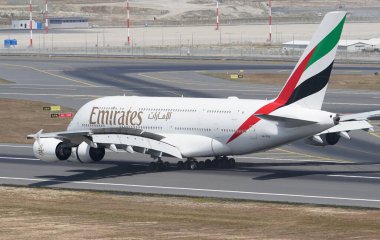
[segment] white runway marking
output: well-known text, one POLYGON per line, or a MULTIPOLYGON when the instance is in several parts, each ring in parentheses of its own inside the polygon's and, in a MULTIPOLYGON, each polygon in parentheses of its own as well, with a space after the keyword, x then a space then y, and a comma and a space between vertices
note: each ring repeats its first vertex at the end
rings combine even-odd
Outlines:
POLYGON ((9 180, 14 180, 34 182, 46 182, 67 183, 83 185, 117 186, 124 187, 151 189, 181 190, 191 192, 227 193, 238 194, 254 195, 287 197, 316 199, 335 200, 357 201, 370 202, 380 202, 380 199, 351 198, 346 197, 324 196, 312 195, 290 194, 274 193, 260 192, 238 191, 232 190, 210 189, 197 188, 175 187, 147 185, 124 184, 120 183, 95 182, 85 181, 66 181, 50 179, 30 178, 5 177, 0 177, 0 179, 9 180))
POLYGON ((380 104, 364 103, 339 103, 325 102, 322 104, 335 105, 340 105, 355 106, 380 106, 380 104))
POLYGON ((0 157, 0 159, 5 159, 20 160, 35 161, 40 161, 39 159, 33 158, 26 158, 12 157, 0 157))
POLYGON ((259 157, 234 157, 237 159, 241 158, 242 159, 259 159, 268 160, 283 161, 287 161, 304 162, 321 162, 338 163, 350 163, 352 162, 346 161, 334 161, 330 160, 312 159, 301 159, 283 158, 285 159, 277 158, 259 157))
POLYGON ((21 89, 36 90, 74 90, 72 91, 76 90, 78 89, 70 88, 48 88, 44 87, 46 88, 30 87, 8 87, 11 89, 21 89))
POLYGON ((34 86, 51 87, 67 87, 84 88, 91 88, 89 89, 96 88, 113 88, 113 86, 105 86, 107 85, 101 86, 84 86, 72 85, 68 85, 50 84, 28 84, 15 83, 11 84, 7 84, 7 86, 34 86))
POLYGON ((358 91, 352 91, 336 90, 330 90, 329 93, 332 94, 340 94, 344 95, 342 94, 349 95, 378 95, 378 92, 372 91, 371 93, 371 90, 367 91, 360 90, 358 91))
POLYGON ((0 95, 15 95, 32 96, 52 96, 69 97, 92 97, 96 98, 105 97, 102 95, 81 95, 63 94, 38 94, 20 93, 0 93, 0 95))
POLYGON ((6 145, 2 144, 4 145, 0 145, 0 147, 5 147, 20 148, 32 148, 32 146, 30 145, 6 145))
POLYGON ((329 175, 327 176, 336 177, 351 178, 355 178, 370 179, 379 179, 380 181, 380 177, 363 176, 362 176, 346 175, 329 175))

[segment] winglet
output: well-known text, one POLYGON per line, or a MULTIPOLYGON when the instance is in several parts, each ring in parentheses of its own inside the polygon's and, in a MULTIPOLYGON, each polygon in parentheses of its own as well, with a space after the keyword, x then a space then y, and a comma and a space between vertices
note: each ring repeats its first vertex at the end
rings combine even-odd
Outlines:
POLYGON ((40 138, 40 136, 43 132, 43 129, 41 129, 41 130, 34 134, 31 134, 27 136, 27 139, 33 139, 39 142, 40 138))

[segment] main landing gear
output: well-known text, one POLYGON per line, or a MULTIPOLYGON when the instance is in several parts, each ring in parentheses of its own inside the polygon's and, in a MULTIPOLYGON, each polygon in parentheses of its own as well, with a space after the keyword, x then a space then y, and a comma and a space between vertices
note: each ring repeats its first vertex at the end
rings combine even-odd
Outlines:
POLYGON ((233 158, 229 158, 225 156, 221 157, 217 157, 212 160, 208 159, 204 161, 197 161, 196 159, 192 158, 188 158, 187 161, 183 162, 184 161, 179 161, 177 164, 177 169, 181 170, 184 169, 188 170, 207 169, 213 168, 216 169, 227 169, 234 168, 236 164, 235 159, 233 158))
MULTIPOLYGON (((191 170, 214 169, 230 169, 235 167, 236 163, 234 158, 229 158, 225 156, 221 157, 215 157, 212 161, 211 159, 207 159, 204 161, 197 161, 197 160, 193 158, 189 158, 185 161, 178 161, 176 167, 179 170, 191 170)), ((165 171, 170 169, 170 163, 166 161, 164 162, 161 158, 157 158, 157 161, 154 161, 149 164, 149 167, 150 171, 165 171)))
POLYGON ((156 162, 151 162, 149 165, 149 169, 152 171, 160 171, 169 170, 170 168, 170 163, 166 161, 165 162, 160 159, 162 158, 158 158, 156 162))

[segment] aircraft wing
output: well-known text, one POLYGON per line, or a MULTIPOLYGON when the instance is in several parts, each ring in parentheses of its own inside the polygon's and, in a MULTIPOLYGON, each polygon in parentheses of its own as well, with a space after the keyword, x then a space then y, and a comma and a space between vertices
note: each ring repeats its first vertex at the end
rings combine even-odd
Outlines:
POLYGON ((67 141, 78 144, 85 141, 92 146, 101 145, 114 151, 115 149, 110 145, 116 146, 119 148, 126 149, 129 145, 135 151, 143 153, 150 153, 154 152, 158 155, 162 153, 179 158, 182 158, 182 154, 177 147, 162 141, 165 137, 157 134, 134 128, 102 128, 98 129, 79 131, 71 131, 61 132, 43 133, 42 130, 35 134, 28 135, 27 139, 54 138, 59 139, 63 141, 67 141))
POLYGON ((59 132, 43 133, 43 130, 40 130, 39 132, 35 134, 31 134, 27 136, 27 139, 36 139, 37 137, 42 138, 55 138, 63 140, 71 140, 72 137, 85 136, 89 134, 90 134, 90 130, 80 131, 67 131, 59 132))

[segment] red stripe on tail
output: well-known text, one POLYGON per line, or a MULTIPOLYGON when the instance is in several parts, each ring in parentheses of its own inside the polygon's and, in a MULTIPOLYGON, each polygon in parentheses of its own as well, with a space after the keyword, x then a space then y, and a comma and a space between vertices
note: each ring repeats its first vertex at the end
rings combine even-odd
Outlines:
POLYGON ((268 104, 264 106, 258 110, 247 119, 234 133, 227 142, 227 144, 231 142, 245 132, 254 125, 262 119, 255 116, 255 114, 269 114, 280 107, 284 105, 289 99, 297 85, 303 73, 307 67, 309 61, 315 50, 315 48, 310 51, 310 52, 304 59, 290 77, 286 84, 275 101, 268 104))

